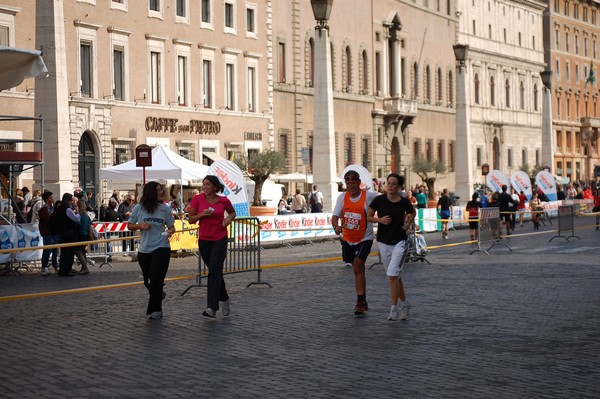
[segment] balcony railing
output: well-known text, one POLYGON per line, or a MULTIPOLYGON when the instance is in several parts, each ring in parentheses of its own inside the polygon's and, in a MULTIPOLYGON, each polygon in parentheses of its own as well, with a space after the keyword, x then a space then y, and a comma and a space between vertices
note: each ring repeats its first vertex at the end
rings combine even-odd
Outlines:
POLYGON ((384 110, 391 114, 394 114, 410 116, 416 116, 418 112, 418 104, 416 100, 414 100, 398 97, 392 97, 384 99, 384 110))

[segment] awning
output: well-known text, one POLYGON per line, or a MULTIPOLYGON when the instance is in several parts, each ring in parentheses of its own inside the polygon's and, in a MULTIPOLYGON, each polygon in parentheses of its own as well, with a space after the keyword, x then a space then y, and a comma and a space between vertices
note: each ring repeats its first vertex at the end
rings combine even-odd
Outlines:
POLYGON ((223 160, 227 160, 214 152, 203 152, 203 155, 215 162, 223 160))
POLYGON ((12 48, 4 46, 0 46, 0 90, 8 89, 19 85, 26 78, 32 78, 37 76, 48 71, 41 56, 41 52, 36 50, 27 50, 12 48))

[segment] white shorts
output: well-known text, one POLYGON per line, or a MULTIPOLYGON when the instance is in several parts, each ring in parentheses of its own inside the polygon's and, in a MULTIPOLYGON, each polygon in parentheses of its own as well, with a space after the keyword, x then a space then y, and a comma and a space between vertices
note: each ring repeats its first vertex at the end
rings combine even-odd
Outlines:
POLYGON ((382 262, 386 270, 387 276, 394 277, 401 276, 406 253, 406 241, 404 240, 396 244, 392 245, 385 244, 378 242, 379 253, 380 253, 382 262))

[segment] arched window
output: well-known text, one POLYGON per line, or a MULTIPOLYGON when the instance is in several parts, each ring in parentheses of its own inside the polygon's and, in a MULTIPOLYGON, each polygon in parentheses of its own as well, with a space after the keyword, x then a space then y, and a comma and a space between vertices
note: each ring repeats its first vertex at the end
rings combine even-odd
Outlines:
POLYGON ((352 65, 351 50, 349 45, 345 49, 345 68, 344 85, 346 90, 350 92, 350 88, 352 85, 352 65))
POLYGON ((361 87, 363 94, 367 94, 368 90, 368 64, 367 51, 363 49, 362 54, 362 73, 361 77, 362 77, 361 87))
POLYGON ((314 39, 310 37, 309 42, 308 67, 308 86, 313 88, 314 84, 314 39))
POLYGON ((491 106, 495 106, 495 83, 493 75, 490 79, 490 104, 491 106))
POLYGON ((479 104, 480 102, 480 83, 478 74, 476 73, 474 77, 474 100, 475 104, 479 104))
POLYGON ((413 99, 415 99, 419 97, 419 83, 418 79, 419 73, 419 68, 417 63, 415 62, 413 65, 413 99))
POLYGON ((453 94, 454 90, 453 74, 451 70, 448 74, 448 106, 453 106, 454 102, 453 94))
POLYGON ((428 65, 426 66, 425 75, 425 85, 424 89, 425 93, 425 99, 427 103, 431 103, 431 73, 430 66, 428 65))
POLYGON ((436 98, 437 105, 441 105, 443 101, 443 81, 442 72, 441 68, 438 68, 437 73, 437 100, 436 98))
POLYGON ((520 109, 523 110, 525 109, 525 91, 524 84, 521 80, 519 89, 520 95, 520 109))
POLYGON ((505 82, 505 104, 506 108, 510 108, 510 84, 509 79, 506 79, 505 82))
POLYGON ((537 84, 534 84, 533 91, 533 101, 534 111, 538 111, 538 89, 537 84))

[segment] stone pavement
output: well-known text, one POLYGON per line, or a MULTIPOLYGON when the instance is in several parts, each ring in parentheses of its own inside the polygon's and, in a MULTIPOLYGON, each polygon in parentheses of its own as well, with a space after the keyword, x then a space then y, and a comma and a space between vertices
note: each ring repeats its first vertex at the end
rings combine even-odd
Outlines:
MULTIPOLYGON (((5 301, 8 296, 141 281, 136 262, 119 262, 112 268, 92 269, 92 275, 62 278, 33 275, 0 277, 0 315, 2 335, 0 397, 9 398, 399 398, 597 398, 600 387, 600 267, 597 260, 600 232, 587 228, 576 232, 582 239, 548 241, 552 234, 513 235, 508 241, 513 251, 497 246, 489 254, 467 255, 473 244, 434 248, 428 258, 433 264, 409 263, 403 276, 412 307, 409 321, 387 322, 389 306, 386 276, 378 264, 367 272, 369 315, 363 318, 352 315, 355 301, 352 271, 338 261, 265 269, 261 278, 274 286, 245 286, 256 279, 256 272, 226 276, 232 302, 232 316, 206 320, 200 315, 205 307, 205 288, 194 288, 183 297, 178 294, 195 281, 189 278, 167 281, 163 320, 150 321, 144 317, 147 295, 140 285, 5 301)), ((339 243, 325 242, 311 245, 263 250, 263 265, 339 256, 339 243)), ((193 276, 196 266, 195 258, 172 259, 169 278, 193 276)), ((429 246, 465 241, 467 230, 451 231, 450 240, 442 242, 438 234, 426 234, 429 246)), ((591 224, 591 218, 577 219, 577 225, 591 224)), ((533 232, 530 223, 516 232, 533 232)))

